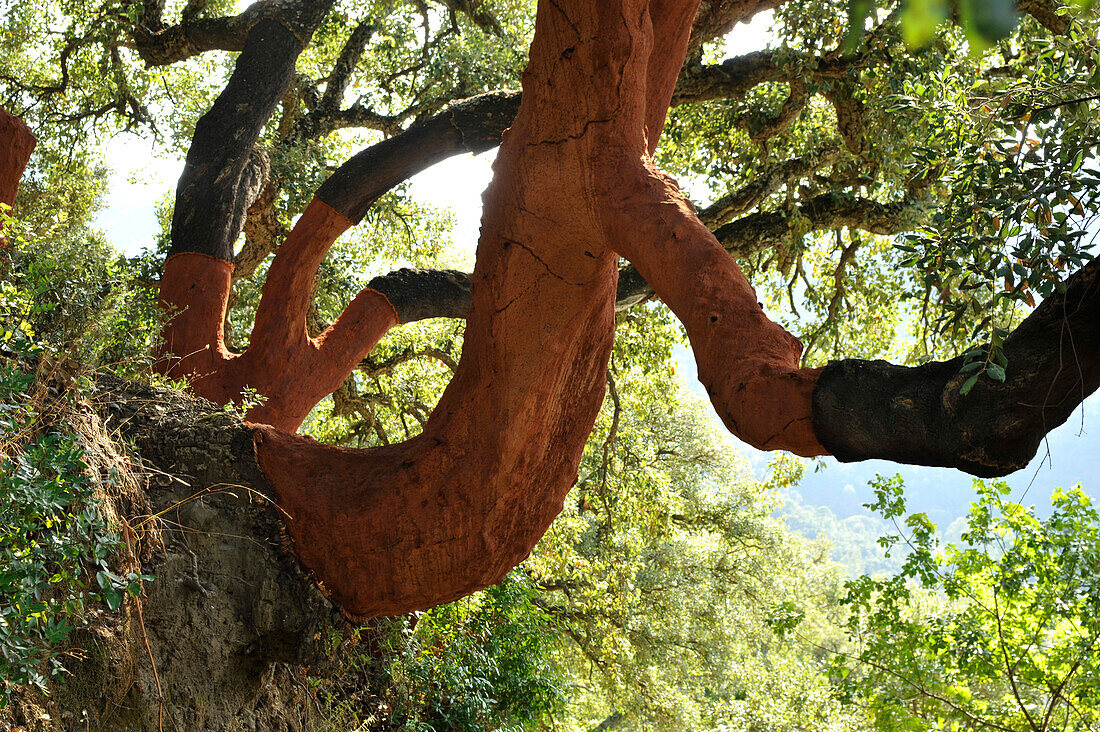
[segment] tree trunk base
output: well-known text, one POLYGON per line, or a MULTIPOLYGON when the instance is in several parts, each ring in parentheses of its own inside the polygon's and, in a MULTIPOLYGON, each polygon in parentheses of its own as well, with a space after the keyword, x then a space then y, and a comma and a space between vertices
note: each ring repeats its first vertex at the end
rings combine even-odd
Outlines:
POLYGON ((134 446, 134 472, 143 483, 150 507, 121 513, 133 531, 132 548, 141 560, 142 572, 156 576, 139 600, 128 600, 117 613, 100 608, 88 614, 88 624, 71 635, 72 651, 63 662, 71 674, 44 700, 23 694, 0 718, 19 730, 181 730, 306 730, 319 710, 305 676, 324 674, 326 651, 338 643, 347 624, 283 548, 282 525, 255 462, 251 432, 230 414, 216 410, 207 402, 162 389, 101 382, 97 403, 106 431, 134 446))

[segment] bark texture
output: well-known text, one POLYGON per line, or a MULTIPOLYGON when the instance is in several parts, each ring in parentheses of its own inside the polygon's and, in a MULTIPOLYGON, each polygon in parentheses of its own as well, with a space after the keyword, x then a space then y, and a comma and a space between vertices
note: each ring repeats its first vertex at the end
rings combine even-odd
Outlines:
POLYGON ((178 188, 173 218, 171 255, 194 251, 232 262, 234 245, 244 226, 245 215, 258 190, 247 196, 256 183, 248 173, 252 150, 264 125, 289 88, 294 75, 296 59, 332 4, 332 0, 301 3, 296 12, 262 19, 251 28, 228 84, 209 111, 198 121, 178 188))
POLYGON ((598 5, 572 0, 541 4, 519 114, 504 139, 489 189, 462 358, 455 376, 420 436, 402 444, 363 451, 327 446, 269 427, 257 427, 257 457, 283 508, 296 553, 330 595, 353 615, 393 614, 445 602, 497 581, 528 554, 558 511, 576 476, 581 451, 603 398, 605 370, 613 333, 617 254, 626 254, 655 273, 672 265, 659 290, 687 321, 701 361, 715 372, 729 371, 731 347, 753 352, 731 379, 716 378, 715 398, 733 418, 753 425, 740 433, 762 444, 821 452, 809 428, 809 396, 814 374, 798 372, 798 342, 765 319, 747 282, 674 187, 654 170, 650 159, 665 118, 696 9, 695 2, 628 0, 598 5), (775 390, 790 392, 803 408, 795 420, 771 405, 775 390), (713 263, 719 274, 683 279, 686 269, 706 270, 713 263), (763 428, 753 410, 767 409, 763 428), (737 377, 752 382, 737 390, 737 377))
POLYGON ((14 203, 19 183, 36 143, 35 138, 26 124, 19 118, 10 114, 6 110, 0 109, 0 202, 12 207, 14 203))
POLYGON ((1100 347, 1100 258, 1088 264, 1068 281, 1065 291, 1047 298, 1005 341, 1003 348, 1008 364, 1003 384, 984 376, 964 396, 959 389, 971 374, 961 372, 962 357, 909 369, 882 361, 843 360, 830 363, 820 377, 814 396, 814 426, 825 447, 840 460, 847 462, 876 458, 914 464, 954 467, 980 477, 1002 476, 1026 466, 1049 431, 1065 422, 1082 401, 1100 386, 1100 361, 1094 357, 1100 347))
MULTIPOLYGON (((991 450, 1007 433, 982 434, 982 422, 946 403, 957 393, 954 362, 911 370, 843 363, 821 370, 800 368, 801 343, 767 318, 729 251, 786 227, 786 221, 744 217, 711 233, 671 179, 657 171, 652 158, 694 34, 719 32, 770 3, 739 0, 554 0, 540 3, 522 97, 489 95, 464 102, 354 157, 323 185, 273 260, 247 352, 231 355, 222 341, 221 328, 232 277, 231 248, 253 179, 245 173, 253 144, 302 47, 259 21, 249 33, 234 80, 199 127, 194 169, 181 180, 174 248, 162 282, 162 304, 176 313, 160 369, 191 377, 195 391, 224 404, 250 385, 269 399, 253 412, 256 457, 278 500, 295 553, 328 595, 353 616, 388 615, 429 607, 490 585, 526 556, 561 508, 603 397, 617 301, 659 295, 685 324, 705 387, 728 429, 753 446, 819 456, 835 449, 845 460, 876 456, 987 471, 999 460, 991 450), (326 332, 311 340, 305 324, 315 271, 331 244, 395 183, 454 152, 490 148, 518 102, 518 110, 501 144, 486 202, 476 267, 468 282, 461 273, 399 272, 374 280, 326 332), (400 444, 362 451, 326 446, 292 433, 312 406, 336 388, 390 326, 439 315, 468 317, 463 353, 454 377, 419 436, 400 444), (212 130, 229 130, 232 119, 242 126, 221 149, 212 130), (618 257, 632 261, 619 282, 618 257), (911 435, 882 438, 908 425, 911 435), (199 182, 216 178, 219 184, 203 191, 199 182), (210 210, 226 213, 209 227, 210 210)), ((1094 371, 1068 378, 1066 343, 1095 342, 1095 273, 1078 276, 1059 309, 1053 298, 1010 341, 1009 359, 1039 369, 1032 375, 1011 371, 1007 392, 975 388, 975 399, 1041 406, 1018 429, 1021 445, 1047 429, 1096 385, 1094 371)), ((839 226, 854 218, 876 231, 902 225, 911 201, 888 204, 833 196, 813 199, 803 208, 812 225, 839 226)), ((706 216, 715 226, 742 203, 736 195, 706 216)), ((857 154, 865 141, 851 129, 844 142, 857 154)), ((761 79, 775 72, 768 58, 759 58, 761 79)), ((696 95, 711 93, 698 73, 696 95)), ((792 105, 802 98, 792 83, 792 105)))
POLYGON ((315 273, 328 248, 352 223, 324 203, 314 199, 295 226, 269 271, 247 351, 232 355, 225 346, 222 327, 232 279, 232 264, 207 254, 185 252, 168 258, 160 290, 160 305, 173 319, 166 331, 164 349, 156 368, 173 377, 189 377, 194 393, 221 404, 240 401, 246 387, 271 397, 248 413, 251 420, 294 432, 317 402, 335 390, 389 328, 398 323, 397 313, 384 294, 366 287, 329 328, 314 339, 307 334, 306 320, 315 273))
POLYGON ((31 693, 17 696, 13 705, 0 711, 0 728, 27 732, 142 732, 165 730, 196 732, 302 732, 324 727, 319 701, 311 695, 305 674, 321 679, 342 672, 332 657, 334 630, 347 634, 347 624, 282 547, 282 523, 254 459, 251 431, 230 415, 172 390, 137 386, 102 377, 84 403, 62 418, 83 437, 84 461, 98 476, 106 494, 98 507, 127 538, 128 570, 153 575, 139 598, 129 598, 117 612, 91 602, 71 636, 64 662, 70 672, 45 700, 31 693))

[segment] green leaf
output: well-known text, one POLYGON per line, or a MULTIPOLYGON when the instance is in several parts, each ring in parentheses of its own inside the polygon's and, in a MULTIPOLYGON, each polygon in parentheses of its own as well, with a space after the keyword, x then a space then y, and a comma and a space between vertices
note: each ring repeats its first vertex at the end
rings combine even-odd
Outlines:
POLYGON ((111 610, 116 610, 122 605, 123 595, 119 590, 112 587, 103 592, 102 596, 104 601, 111 610))
POLYGON ((906 44, 912 47, 921 47, 927 45, 933 38, 939 24, 946 20, 948 13, 947 3, 943 0, 910 0, 903 5, 901 16, 902 35, 906 44))

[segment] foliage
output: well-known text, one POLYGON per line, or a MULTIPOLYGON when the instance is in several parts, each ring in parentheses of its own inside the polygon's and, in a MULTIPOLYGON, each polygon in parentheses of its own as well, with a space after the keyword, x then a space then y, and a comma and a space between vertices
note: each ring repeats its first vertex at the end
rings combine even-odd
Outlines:
POLYGON ((9 259, 9 309, 5 317, 16 319, 32 329, 36 346, 56 357, 63 357, 88 366, 112 369, 127 377, 145 374, 149 368, 162 317, 156 306, 154 290, 140 280, 131 263, 120 257, 100 233, 89 229, 85 222, 69 222, 60 211, 55 216, 32 222, 7 220, 5 230, 13 244, 4 256, 9 259), (44 240, 52 244, 47 247, 40 246, 44 240))
POLYGON ((992 347, 970 352, 974 381, 980 372, 1003 382, 1005 364, 999 350, 1001 341, 1026 310, 1061 287, 1066 275, 1094 258, 1094 239, 1087 232, 1095 227, 1100 203, 1095 193, 1100 177, 1095 161, 1097 132, 1096 118, 1088 104, 1095 96, 1100 48, 1095 43, 1095 25, 1081 21, 1061 36, 1047 37, 1019 34, 1004 55, 1008 67, 1021 72, 1007 81, 989 81, 976 76, 969 93, 976 107, 968 129, 960 129, 956 139, 959 150, 950 156, 925 145, 915 156, 918 175, 928 175, 934 170, 951 184, 951 193, 926 226, 908 235, 898 246, 905 254, 900 265, 915 268, 925 287, 935 294, 940 312, 931 323, 936 330, 973 337, 988 332, 992 347))
POLYGON ((328 701, 329 724, 345 729, 356 723, 361 730, 383 729, 416 732, 435 730, 510 730, 539 729, 562 704, 565 692, 558 669, 552 664, 550 653, 555 642, 550 617, 534 604, 535 592, 522 572, 513 572, 502 582, 472 597, 411 616, 380 620, 375 626, 361 630, 358 638, 369 640, 367 647, 353 644, 347 669, 340 681, 320 687, 320 696, 328 701))
MULTIPOLYGON (((6 704, 11 684, 29 686, 42 691, 64 671, 62 655, 69 632, 84 618, 89 600, 103 601, 113 611, 121 606, 125 593, 139 594, 141 581, 153 578, 131 572, 122 577, 114 573, 121 540, 96 505, 106 488, 90 478, 79 436, 67 427, 62 416, 75 385, 64 386, 64 367, 34 327, 40 320, 55 326, 53 303, 38 290, 26 290, 8 281, 0 282, 0 496, 0 675, 6 682, 0 689, 0 708, 6 704)), ((16 282, 35 282, 34 272, 16 282)))
POLYGON ((832 697, 818 661, 800 638, 783 637, 778 618, 786 612, 804 616, 803 632, 825 645, 832 642, 829 615, 840 587, 839 568, 827 559, 823 546, 798 539, 773 516, 779 486, 798 479, 800 463, 779 459, 766 483, 754 479, 747 463, 707 416, 706 407, 683 391, 669 358, 676 331, 660 309, 645 309, 621 322, 609 394, 582 461, 578 483, 557 520, 524 565, 541 591, 540 605, 557 620, 562 641, 556 658, 569 675, 573 692, 558 725, 566 730, 588 730, 607 720, 641 729, 797 729, 811 722, 815 728, 858 729, 858 719, 832 697))
MULTIPOLYGON (((1051 516, 1041 521, 1032 509, 1005 499, 1010 490, 1005 483, 975 481, 978 498, 972 505, 961 543, 939 548, 934 525, 921 513, 904 516, 905 541, 910 551, 899 574, 879 581, 865 576, 847 583, 848 631, 854 649, 834 662, 834 671, 844 698, 873 712, 876 730, 1091 730, 1100 722, 1100 665, 1096 649, 1100 636, 1100 584, 1096 581, 1100 558, 1100 515, 1080 487, 1053 491, 1051 516)), ((872 507, 888 519, 900 519, 906 514, 901 478, 880 479, 873 483, 878 500, 872 507)), ((884 537, 885 545, 897 546, 899 536, 884 537)))

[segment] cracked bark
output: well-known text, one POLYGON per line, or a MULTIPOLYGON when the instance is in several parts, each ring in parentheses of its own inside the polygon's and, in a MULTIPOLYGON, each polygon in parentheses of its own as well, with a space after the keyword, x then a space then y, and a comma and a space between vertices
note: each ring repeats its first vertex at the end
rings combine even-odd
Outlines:
MULTIPOLYGON (((585 161, 605 147, 605 134, 625 131, 638 154, 647 154, 645 125, 663 122, 662 104, 647 105, 646 88, 671 95, 671 79, 647 77, 648 1, 611 2, 597 10, 578 0, 561 0, 556 7, 541 3, 522 107, 498 154, 495 179, 488 192, 477 266, 473 275, 473 302, 458 370, 420 436, 402 444, 364 451, 327 447, 268 428, 259 428, 258 457, 285 510, 297 554, 347 610, 355 614, 391 613, 441 602, 494 582, 526 555, 555 515, 575 477, 581 451, 603 397, 606 363, 612 338, 616 255, 610 250, 606 222, 593 211, 578 216, 577 197, 594 195, 583 185, 585 161), (559 63, 563 49, 573 47, 567 63, 559 63), (570 90, 568 105, 554 89, 570 90), (486 419, 499 428, 485 430, 486 419)), ((682 27, 660 39, 683 54, 694 3, 677 3, 659 15, 682 27)), ((654 143, 660 128, 649 127, 654 143)))
MULTIPOLYGON (((787 226, 785 218, 743 217, 710 233, 671 180, 656 171, 652 158, 685 55, 699 0, 540 1, 524 93, 510 130, 503 138, 486 204, 463 349, 454 377, 418 436, 403 443, 360 451, 328 446, 289 433, 318 399, 335 389, 384 331, 403 320, 427 317, 423 292, 447 292, 447 311, 465 310, 466 285, 459 273, 396 273, 373 281, 326 332, 311 339, 305 325, 315 269, 337 236, 364 215, 376 196, 420 166, 464 148, 492 147, 500 133, 477 106, 501 110, 500 97, 474 98, 357 155, 327 180, 272 262, 249 350, 236 356, 225 350, 220 329, 232 269, 217 236, 168 260, 161 300, 187 306, 171 334, 169 352, 184 356, 170 365, 224 402, 246 382, 274 398, 250 414, 256 425, 256 455, 282 507, 296 554, 329 594, 352 615, 394 614, 445 602, 494 582, 525 557, 562 506, 604 394, 606 366, 612 340, 619 254, 633 261, 638 277, 624 272, 623 282, 648 281, 684 323, 714 407, 732 432, 757 447, 817 455, 834 445, 847 457, 861 454, 819 425, 833 392, 841 406, 866 403, 862 391, 875 386, 887 401, 897 382, 874 376, 849 389, 844 365, 826 371, 799 368, 800 343, 762 314, 753 290, 724 247, 787 226)), ((806 201, 802 210, 812 222, 894 228, 912 209, 910 203, 889 204, 831 194, 806 201)), ((706 7, 728 19, 756 4, 710 2, 706 7)), ((921 389, 934 388, 941 372, 929 369, 913 377, 921 389)), ((1071 401, 1086 392, 1086 377, 1057 396, 1071 401)), ((1039 410, 1043 428, 1057 417, 1049 407, 1039 410)), ((970 452, 962 457, 962 467, 986 464, 970 452)), ((266 101, 276 88, 249 91, 266 101)), ((1073 324, 1074 344, 1086 336, 1073 324)), ((234 211, 223 199, 215 210, 234 211)))

